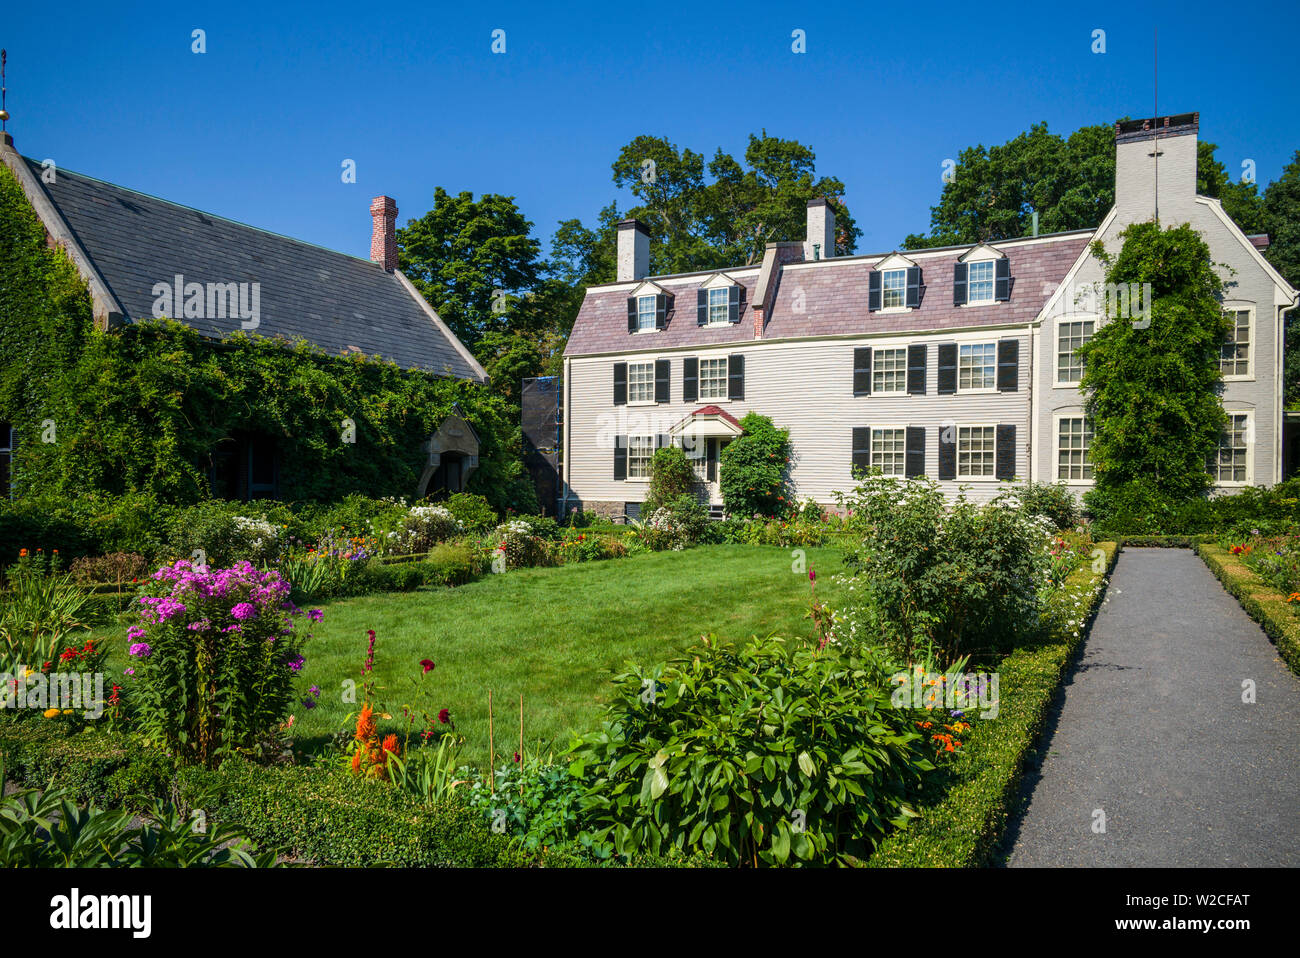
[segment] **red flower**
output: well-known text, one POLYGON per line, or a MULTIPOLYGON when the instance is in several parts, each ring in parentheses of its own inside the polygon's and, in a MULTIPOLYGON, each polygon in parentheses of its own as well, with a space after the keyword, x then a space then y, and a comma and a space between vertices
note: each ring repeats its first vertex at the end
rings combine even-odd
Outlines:
POLYGON ((438 719, 441 724, 448 724, 450 721, 450 714, 448 708, 442 708, 438 714, 438 719))
POLYGON ((815 583, 815 570, 810 569, 808 574, 810 581, 815 583))
POLYGON ((518 764, 521 760, 521 757, 518 751, 513 752, 514 761, 518 764))
POLYGON ((423 670, 423 673, 427 673, 431 671, 435 668, 435 663, 429 659, 421 659, 420 664, 423 670))

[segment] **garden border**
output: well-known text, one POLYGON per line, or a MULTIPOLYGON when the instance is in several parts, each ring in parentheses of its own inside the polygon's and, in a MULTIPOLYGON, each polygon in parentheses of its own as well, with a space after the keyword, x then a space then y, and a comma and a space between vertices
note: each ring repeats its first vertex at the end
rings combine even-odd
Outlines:
POLYGON ((1256 573, 1218 544, 1207 542, 1196 545, 1195 551, 1228 592, 1235 598, 1250 617, 1260 624, 1292 672, 1300 676, 1300 621, 1290 610, 1286 594, 1263 581, 1256 573))

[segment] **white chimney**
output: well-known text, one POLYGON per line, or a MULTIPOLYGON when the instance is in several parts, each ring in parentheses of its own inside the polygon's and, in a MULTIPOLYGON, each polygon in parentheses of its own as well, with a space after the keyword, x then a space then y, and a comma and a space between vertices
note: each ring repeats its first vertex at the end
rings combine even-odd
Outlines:
POLYGON ((627 219, 617 223, 617 282, 640 281, 649 274, 649 232, 647 226, 635 219, 627 219))
POLYGON ((807 201, 807 236, 804 246, 804 261, 810 261, 835 257, 835 230, 836 222, 833 210, 824 197, 807 201))
POLYGON ((1118 220, 1122 223, 1151 221, 1158 213, 1160 221, 1172 224, 1187 221, 1196 197, 1198 113, 1190 113, 1142 120, 1125 121, 1116 125, 1116 166, 1115 203, 1118 220))

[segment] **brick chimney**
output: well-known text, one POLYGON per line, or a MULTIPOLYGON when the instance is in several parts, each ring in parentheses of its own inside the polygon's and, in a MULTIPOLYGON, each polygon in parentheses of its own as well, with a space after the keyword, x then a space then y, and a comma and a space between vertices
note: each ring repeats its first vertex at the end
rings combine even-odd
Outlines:
POLYGON ((627 219, 617 223, 617 282, 637 281, 645 278, 649 272, 649 231, 646 225, 635 219, 627 219))
POLYGON ((394 199, 386 196, 379 196, 372 200, 370 210, 373 220, 371 251, 371 260, 381 265, 386 271, 391 272, 398 267, 398 250, 395 232, 396 227, 397 207, 394 199))

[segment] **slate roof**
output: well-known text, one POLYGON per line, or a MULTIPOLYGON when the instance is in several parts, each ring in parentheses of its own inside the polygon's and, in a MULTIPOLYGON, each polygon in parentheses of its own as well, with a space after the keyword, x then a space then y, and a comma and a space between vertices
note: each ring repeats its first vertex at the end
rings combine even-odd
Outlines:
MULTIPOLYGON (((986 306, 969 307, 953 306, 952 288, 954 263, 977 244, 950 249, 909 251, 902 253, 922 268, 923 295, 918 308, 899 313, 869 312, 867 306, 868 273, 890 254, 825 259, 811 263, 790 263, 782 266, 765 323, 763 340, 927 331, 975 326, 1020 325, 1033 321, 1093 237, 1093 231, 1080 231, 988 244, 1008 256, 1012 280, 1010 300, 986 306)), ((652 332, 628 333, 626 300, 633 283, 589 287, 564 353, 569 356, 706 346, 755 341, 752 305, 759 268, 749 267, 727 273, 746 287, 739 322, 722 327, 696 326, 696 291, 716 272, 649 278, 675 296, 665 329, 652 332)))
MULTIPOLYGON (((360 353, 380 356, 401 366, 459 378, 480 379, 478 373, 400 279, 374 263, 229 220, 59 168, 54 182, 41 184, 131 321, 152 317, 156 282, 174 284, 177 273, 188 283, 260 283, 260 335, 304 338, 329 354, 360 353)), ((204 319, 175 317, 206 336, 219 337, 241 329, 240 318, 204 319)), ((39 184, 42 171, 38 161, 23 157, 39 184)))

